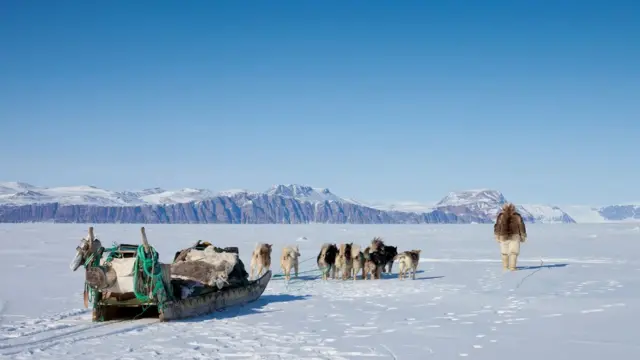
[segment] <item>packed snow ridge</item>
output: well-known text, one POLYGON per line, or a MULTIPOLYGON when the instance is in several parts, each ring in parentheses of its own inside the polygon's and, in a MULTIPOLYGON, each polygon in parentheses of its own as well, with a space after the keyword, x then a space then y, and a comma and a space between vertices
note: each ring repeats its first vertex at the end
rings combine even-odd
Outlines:
MULTIPOLYGON (((255 192, 244 189, 235 189, 217 192, 199 188, 184 188, 176 190, 168 190, 158 187, 132 191, 113 191, 90 186, 41 187, 22 182, 2 182, 0 186, 0 209, 19 206, 56 204, 62 206, 115 207, 166 206, 201 202, 206 200, 226 198, 232 199, 238 207, 254 206, 257 198, 263 199, 262 203, 277 198, 292 199, 300 203, 317 207, 325 204, 329 206, 349 206, 381 211, 389 213, 428 214, 453 214, 464 223, 483 222, 495 219, 503 204, 508 201, 501 192, 491 189, 480 189, 451 192, 438 202, 430 204, 409 201, 392 204, 369 203, 341 197, 333 193, 329 189, 296 184, 277 184, 262 192, 255 192)), ((560 206, 541 204, 519 204, 515 201, 519 210, 528 222, 547 223, 601 222, 616 221, 640 221, 640 206, 631 204, 598 207, 578 205, 560 206)), ((359 219, 366 224, 367 219, 359 219)), ((277 202, 269 206, 278 206, 277 202)))

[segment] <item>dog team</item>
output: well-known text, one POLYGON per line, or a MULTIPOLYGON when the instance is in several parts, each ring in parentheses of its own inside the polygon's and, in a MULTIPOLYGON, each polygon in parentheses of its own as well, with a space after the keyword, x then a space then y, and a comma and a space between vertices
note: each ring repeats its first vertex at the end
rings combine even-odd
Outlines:
MULTIPOLYGON (((380 279, 382 273, 388 268, 387 273, 391 273, 393 262, 397 260, 399 264, 399 280, 409 276, 409 270, 414 280, 419 261, 420 250, 413 250, 397 253, 397 247, 385 245, 381 238, 375 237, 369 246, 362 250, 360 246, 352 243, 346 243, 338 245, 327 243, 323 244, 316 260, 318 267, 322 274, 322 279, 326 280, 330 277, 335 280, 338 273, 344 281, 348 278, 356 279, 360 271, 362 279, 380 279)), ((271 263, 272 244, 258 243, 251 256, 250 273, 250 278, 254 280, 254 274, 259 276, 265 271, 270 269, 271 263)), ((284 246, 280 259, 280 264, 286 280, 290 280, 292 269, 294 272, 294 276, 298 278, 300 250, 298 246, 284 246)))
MULTIPOLYGON (((360 246, 352 243, 345 243, 338 245, 330 243, 323 244, 316 260, 317 265, 322 274, 322 280, 328 280, 329 276, 334 280, 338 274, 344 280, 351 278, 356 281, 357 275, 361 271, 361 279, 380 279, 382 273, 388 268, 387 273, 391 273, 393 262, 398 260, 399 270, 398 276, 400 280, 408 277, 411 270, 411 278, 414 279, 419 263, 421 250, 411 250, 398 253, 397 247, 386 245, 380 237, 375 237, 369 246, 362 250, 360 246)), ((503 268, 512 271, 516 270, 517 260, 520 253, 520 244, 526 241, 527 237, 526 228, 522 217, 517 211, 513 204, 507 203, 502 208, 496 219, 494 226, 494 237, 499 244, 503 268)), ((271 244, 259 243, 251 255, 250 278, 254 280, 254 273, 257 269, 257 276, 270 269, 272 248, 271 244)), ((300 250, 297 246, 284 246, 280 259, 280 264, 286 280, 290 280, 292 269, 296 278, 298 277, 300 250)))

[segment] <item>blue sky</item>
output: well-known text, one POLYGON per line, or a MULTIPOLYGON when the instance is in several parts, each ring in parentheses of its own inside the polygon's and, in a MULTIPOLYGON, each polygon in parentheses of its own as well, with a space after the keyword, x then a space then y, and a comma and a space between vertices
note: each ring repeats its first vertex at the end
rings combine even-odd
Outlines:
POLYGON ((86 1, 9 1, 0 4, 0 80, 0 179, 49 186, 87 184, 112 189, 203 187, 215 190, 238 188, 261 190, 278 183, 298 183, 329 188, 339 195, 370 201, 436 201, 451 191, 489 187, 502 191, 508 199, 519 203, 602 204, 640 200, 640 40, 640 6, 631 1, 528 1, 440 2, 420 1, 135 1, 90 2, 86 1))

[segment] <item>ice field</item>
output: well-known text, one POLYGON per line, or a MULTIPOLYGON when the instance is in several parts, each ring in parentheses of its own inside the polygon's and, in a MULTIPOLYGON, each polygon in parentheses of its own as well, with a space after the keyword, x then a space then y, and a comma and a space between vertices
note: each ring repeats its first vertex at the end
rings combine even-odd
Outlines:
MULTIPOLYGON (((273 243, 272 270, 278 275, 280 251, 285 244, 299 244, 301 253, 301 276, 287 284, 282 278, 274 278, 259 301, 203 317, 167 323, 152 318, 92 324, 90 310, 82 308, 83 269, 73 272, 68 268, 80 238, 86 235, 89 224, 0 224, 0 359, 366 359, 493 359, 509 357, 520 359, 633 359, 640 356, 640 343, 637 339, 637 323, 640 319, 640 224, 528 224, 528 240, 522 247, 518 272, 502 271, 498 245, 492 237, 492 225, 145 225, 150 244, 158 250, 162 261, 171 262, 175 251, 203 239, 219 246, 238 246, 248 272, 250 254, 257 241, 273 243), (374 236, 381 236, 388 245, 398 246, 398 250, 423 249, 417 280, 397 280, 397 267, 381 280, 319 281, 314 260, 323 242, 368 244, 374 236)), ((106 247, 117 242, 140 244, 139 225, 95 224, 96 235, 106 247)))

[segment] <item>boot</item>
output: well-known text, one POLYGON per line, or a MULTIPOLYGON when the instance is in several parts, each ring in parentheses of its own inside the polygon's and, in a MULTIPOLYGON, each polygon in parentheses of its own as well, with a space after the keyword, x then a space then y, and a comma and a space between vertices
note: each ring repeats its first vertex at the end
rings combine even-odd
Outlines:
POLYGON ((503 269, 507 269, 509 264, 508 265, 509 260, 509 256, 506 254, 501 254, 502 259, 502 263, 503 269))
POLYGON ((509 259, 509 270, 513 271, 517 270, 516 269, 518 254, 510 254, 509 259))

